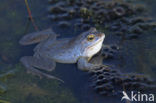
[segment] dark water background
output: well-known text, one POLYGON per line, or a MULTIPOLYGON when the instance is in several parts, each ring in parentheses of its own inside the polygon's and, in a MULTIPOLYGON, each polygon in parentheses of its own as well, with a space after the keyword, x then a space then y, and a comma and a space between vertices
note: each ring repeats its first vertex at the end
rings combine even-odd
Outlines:
MULTIPOLYGON (((89 76, 87 73, 77 70, 75 63, 70 65, 68 64, 57 64, 56 70, 52 74, 64 80, 65 82, 64 84, 53 80, 49 80, 45 78, 41 79, 30 74, 27 74, 25 68, 19 62, 20 57, 27 55, 33 55, 33 49, 35 45, 23 47, 18 44, 19 39, 26 33, 35 31, 31 23, 28 19, 28 16, 25 5, 24 0, 16 0, 12 1, 6 0, 1 0, 0 7, 0 73, 2 74, 8 71, 13 70, 17 70, 14 75, 6 79, 2 79, 1 81, 7 88, 7 92, 0 94, 0 100, 4 100, 8 101, 12 103, 115 103, 113 102, 119 103, 121 98, 116 97, 110 98, 112 97, 104 97, 99 95, 95 93, 93 89, 89 87, 89 76)), ((144 74, 155 80, 156 76, 156 37, 155 32, 149 32, 142 36, 136 40, 131 40, 122 42, 123 48, 122 52, 124 57, 119 61, 113 61, 116 62, 120 62, 121 71, 126 72, 130 72, 135 73, 144 74)), ((72 28, 67 30, 68 29, 61 29, 59 28, 47 18, 48 14, 47 10, 49 5, 47 0, 29 0, 29 3, 35 22, 40 29, 45 29, 52 26, 55 32, 61 34, 61 37, 71 37, 79 34, 82 30, 76 30, 72 28)), ((131 0, 135 3, 145 4, 147 8, 146 8, 150 15, 154 18, 156 17, 156 0, 131 0)), ((110 39, 111 35, 106 34, 106 38, 104 43, 109 44, 114 41, 110 39)), ((106 63, 110 64, 110 61, 106 61, 106 63)))

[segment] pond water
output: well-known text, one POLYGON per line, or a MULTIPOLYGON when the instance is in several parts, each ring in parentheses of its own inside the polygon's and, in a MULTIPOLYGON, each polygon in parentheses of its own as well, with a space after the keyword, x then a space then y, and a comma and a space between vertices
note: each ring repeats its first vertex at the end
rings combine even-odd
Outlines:
MULTIPOLYGON (((0 84, 2 84, 6 91, 0 89, 0 103, 8 103, 106 103, 115 103, 121 102, 121 98, 117 97, 105 96, 100 95, 94 91, 91 87, 90 80, 90 76, 88 73, 78 70, 75 64, 61 64, 57 63, 57 69, 50 74, 54 75, 62 79, 66 83, 60 83, 59 81, 51 80, 44 78, 40 79, 40 78, 27 73, 25 67, 18 61, 22 56, 33 55, 33 49, 36 45, 26 46, 22 46, 18 43, 21 37, 27 33, 34 32, 35 30, 32 24, 28 19, 28 15, 25 4, 24 0, 16 0, 12 1, 6 0, 1 0, 0 9, 0 72, 0 76, 4 76, 2 75, 6 73, 10 74, 1 79, 0 84)), ((108 60, 102 61, 106 64, 115 66, 116 69, 120 69, 124 73, 136 73, 146 75, 154 80, 156 77, 156 27, 154 31, 148 30, 142 35, 137 39, 125 40, 113 35, 114 31, 105 30, 106 37, 104 43, 105 44, 119 44, 122 48, 118 54, 118 59, 108 60)), ((48 2, 48 0, 28 0, 29 5, 36 24, 39 28, 41 30, 52 27, 56 33, 61 34, 61 37, 73 37, 85 30, 75 28, 69 25, 69 28, 61 28, 57 26, 60 23, 51 21, 48 17, 49 15, 48 10, 51 5, 48 2)), ((156 16, 155 12, 156 8, 156 0, 124 0, 129 1, 135 4, 142 4, 146 6, 146 11, 150 17, 155 18, 156 16)), ((103 27, 97 26, 97 28, 102 29, 103 27)), ((71 21, 71 23, 75 24, 75 21, 71 21)), ((154 94, 154 91, 148 91, 154 94)))

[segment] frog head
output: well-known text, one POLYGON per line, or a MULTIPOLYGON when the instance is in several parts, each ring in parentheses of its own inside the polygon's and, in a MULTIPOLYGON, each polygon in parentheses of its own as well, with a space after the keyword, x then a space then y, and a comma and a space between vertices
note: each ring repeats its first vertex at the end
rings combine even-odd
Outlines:
POLYGON ((101 32, 99 32, 95 29, 97 28, 93 28, 89 29, 89 30, 85 32, 80 35, 79 34, 80 45, 81 43, 81 48, 82 56, 85 57, 91 57, 97 53, 98 52, 99 52, 102 46, 105 36, 105 34, 101 32))

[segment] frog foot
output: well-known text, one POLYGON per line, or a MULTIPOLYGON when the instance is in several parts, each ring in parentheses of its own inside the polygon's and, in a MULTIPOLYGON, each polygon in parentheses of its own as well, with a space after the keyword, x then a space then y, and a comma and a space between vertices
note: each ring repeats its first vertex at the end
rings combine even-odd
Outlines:
MULTIPOLYGON (((24 56, 26 57, 22 57, 20 60, 25 67, 26 67, 27 71, 27 72, 40 77, 40 80, 43 76, 49 78, 49 79, 53 79, 58 80, 64 83, 64 81, 54 76, 44 73, 37 69, 35 67, 39 66, 38 62, 39 64, 38 60, 37 62, 35 61, 39 59, 34 58, 31 56, 24 56)), ((46 70, 45 68, 44 70, 46 70)), ((51 70, 53 70, 52 68, 51 70)))
POLYGON ((36 76, 39 76, 40 79, 42 79, 43 78, 43 76, 49 78, 49 79, 54 79, 60 81, 60 82, 64 83, 64 81, 63 80, 51 75, 44 73, 34 68, 30 68, 29 70, 27 70, 27 72, 28 74, 36 75, 36 76), (30 69, 32 69, 30 70, 30 69))

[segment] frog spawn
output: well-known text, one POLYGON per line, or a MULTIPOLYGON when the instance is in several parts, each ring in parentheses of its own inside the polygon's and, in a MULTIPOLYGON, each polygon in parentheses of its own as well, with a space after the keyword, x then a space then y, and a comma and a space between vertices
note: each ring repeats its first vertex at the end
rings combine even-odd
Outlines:
MULTIPOLYGON (((49 8, 49 17, 52 21, 53 22, 59 22, 58 25, 60 27, 66 28, 70 27, 74 27, 78 29, 78 30, 82 29, 84 30, 88 29, 92 26, 95 25, 99 25, 103 27, 107 30, 111 32, 116 36, 120 37, 125 40, 137 39, 140 36, 146 32, 144 31, 152 30, 156 30, 156 24, 153 19, 146 15, 145 7, 142 5, 136 5, 126 2, 122 0, 115 0, 107 2, 108 1, 98 0, 49 0, 50 7, 49 8), (57 12, 56 10, 57 7, 57 12)), ((116 95, 122 91, 124 86, 127 90, 130 89, 138 87, 141 89, 139 90, 144 90, 145 88, 150 89, 154 88, 153 83, 154 82, 150 81, 147 77, 141 77, 136 74, 127 74, 127 75, 115 70, 108 68, 101 67, 102 68, 96 68, 99 69, 91 72, 93 78, 92 81, 94 89, 99 93, 105 95, 116 95), (99 70, 103 70, 102 69, 106 70, 107 68, 109 72, 99 71, 99 70), (120 90, 116 89, 120 87, 120 90), (114 73, 110 72, 113 70, 114 73)), ((101 53, 103 57, 104 56, 105 59, 111 59, 115 57, 115 53, 118 52, 119 48, 118 46, 112 47, 114 46, 106 46, 102 49, 101 53)))
POLYGON ((59 22, 57 26, 64 27, 76 27, 76 28, 85 30, 96 24, 103 26, 106 30, 113 31, 116 35, 121 37, 125 39, 135 39, 137 38, 147 30, 152 29, 153 31, 156 27, 156 24, 153 19, 147 16, 145 11, 145 7, 142 5, 135 5, 122 0, 111 1, 95 0, 58 0, 60 1, 54 0, 49 0, 50 7, 49 8, 49 17, 52 21, 53 22, 59 22))
POLYGON ((156 90, 156 85, 154 81, 143 75, 139 74, 131 74, 129 73, 125 74, 120 72, 120 71, 112 69, 113 68, 100 67, 102 68, 97 68, 96 70, 90 71, 91 78, 92 84, 92 86, 96 92, 102 95, 109 96, 116 96, 121 94, 123 90, 129 91, 133 90, 134 91, 141 91, 156 90))
MULTIPOLYGON (((91 87, 93 87, 95 91, 99 94, 107 96, 119 96, 121 95, 123 90, 129 91, 133 90, 134 91, 141 91, 156 90, 156 85, 155 81, 154 81, 143 75, 139 74, 127 73, 123 73, 118 70, 118 69, 108 65, 109 66, 102 66, 99 68, 94 68, 96 69, 89 72, 89 73, 91 76, 91 87)), ((113 44, 111 45, 107 45, 103 46, 101 51, 100 54, 96 54, 98 55, 102 55, 103 56, 105 60, 111 60, 115 58, 116 58, 116 53, 119 53, 120 48, 121 49, 118 45, 113 44)))
POLYGON ((118 52, 120 48, 119 47, 118 45, 112 44, 110 45, 103 45, 101 52, 101 53, 105 60, 106 59, 110 59, 114 58, 116 52, 117 53, 118 52))

